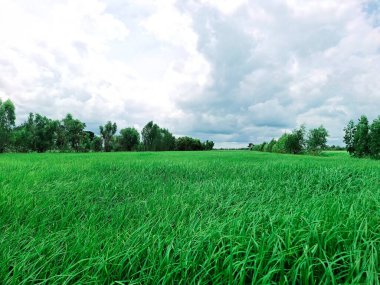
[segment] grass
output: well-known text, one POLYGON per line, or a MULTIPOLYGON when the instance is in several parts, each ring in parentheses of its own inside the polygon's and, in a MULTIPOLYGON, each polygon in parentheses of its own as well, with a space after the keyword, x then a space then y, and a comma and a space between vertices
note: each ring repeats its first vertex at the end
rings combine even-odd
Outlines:
POLYGON ((5 154, 0 157, 0 277, 4 284, 188 284, 266 284, 274 283, 305 284, 380 284, 380 162, 354 159, 341 152, 332 152, 322 157, 281 155, 243 151, 213 151, 206 152, 56 154, 5 154))

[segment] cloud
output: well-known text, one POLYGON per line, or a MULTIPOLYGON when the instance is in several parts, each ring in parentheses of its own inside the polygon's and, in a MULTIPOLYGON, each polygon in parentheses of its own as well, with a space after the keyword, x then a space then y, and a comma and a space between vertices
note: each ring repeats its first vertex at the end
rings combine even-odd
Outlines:
POLYGON ((56 118, 62 118, 68 111, 85 121, 92 130, 109 119, 115 121, 122 127, 133 125, 140 128, 150 119, 180 135, 191 135, 206 139, 213 139, 220 145, 238 145, 270 139, 303 123, 312 127, 323 124, 330 130, 331 142, 341 144, 342 130, 347 121, 364 113, 372 119, 378 115, 380 60, 380 10, 377 1, 348 0, 343 2, 336 0, 272 0, 264 1, 164 0, 159 2, 152 0, 131 1, 111 0, 56 1, 48 0, 29 1, 19 0, 3 0, 0 4, 0 97, 12 99, 16 103, 18 120, 22 121, 29 111, 38 112, 56 118))
POLYGON ((245 0, 236 0, 232 1, 226 0, 201 0, 201 2, 200 3, 213 7, 217 9, 224 14, 228 15, 232 14, 239 8, 244 4, 245 4, 249 1, 245 0))
POLYGON ((287 128, 291 128, 295 123, 289 115, 289 110, 283 106, 276 100, 270 100, 265 102, 256 104, 249 107, 248 109, 251 114, 250 119, 254 122, 256 126, 277 127, 287 128))
POLYGON ((311 127, 323 124, 330 129, 331 141, 342 143, 342 130, 349 118, 355 118, 364 112, 374 119, 378 110, 374 107, 380 99, 377 76, 380 70, 380 65, 374 64, 380 61, 379 29, 374 25, 373 16, 366 12, 361 1, 257 1, 246 2, 231 15, 210 12, 208 7, 198 7, 193 15, 197 20, 197 31, 200 35, 200 49, 211 63, 213 72, 213 85, 203 92, 208 95, 206 100, 181 102, 181 107, 198 113, 197 117, 206 112, 222 123, 227 116, 231 116, 236 124, 234 128, 240 130, 239 140, 246 142, 250 140, 257 142, 267 135, 265 130, 255 128, 263 126, 272 131, 272 136, 279 136, 279 130, 288 131, 305 122, 311 127), (202 102, 202 108, 198 110, 193 107, 202 102))
MULTIPOLYGON (((206 83, 208 65, 201 54, 196 51, 197 36, 191 29, 191 18, 181 14, 170 2, 164 7, 147 3, 135 6, 143 11, 144 16, 135 18, 131 23, 125 22, 112 13, 112 8, 98 0, 76 1, 38 1, 32 5, 28 5, 23 1, 7 1, 2 4, 0 35, 6 40, 1 46, 0 70, 3 75, 0 85, 5 95, 15 101, 21 120, 31 110, 61 119, 68 111, 88 122, 102 123, 108 120, 115 120, 121 124, 133 124, 139 126, 152 119, 164 122, 176 111, 171 96, 177 96, 176 91, 180 85, 193 90, 206 83), (146 50, 128 50, 129 48, 138 49, 131 35, 135 35, 136 31, 140 31, 149 39, 151 46, 146 50), (133 59, 127 57, 132 53, 133 59), (131 30, 129 23, 135 30, 131 30)), ((143 46, 147 42, 140 36, 143 46)))
MULTIPOLYGON (((4 1, 2 5, 0 19, 0 34, 5 40, 1 46, 0 61, 7 63, 0 65, 5 93, 14 100, 21 114, 31 111, 45 112, 47 115, 60 116, 69 111, 78 112, 101 104, 102 97, 94 95, 101 91, 101 83, 108 81, 109 77, 103 75, 119 65, 113 66, 113 62, 108 62, 105 55, 110 41, 118 41, 125 40, 128 35, 128 30, 123 23, 104 13, 105 5, 97 1, 68 1, 57 2, 43 1, 36 5, 27 4, 23 1, 4 1), (8 73, 4 68, 11 69, 8 73)), ((128 73, 128 69, 122 68, 123 73, 128 73)))

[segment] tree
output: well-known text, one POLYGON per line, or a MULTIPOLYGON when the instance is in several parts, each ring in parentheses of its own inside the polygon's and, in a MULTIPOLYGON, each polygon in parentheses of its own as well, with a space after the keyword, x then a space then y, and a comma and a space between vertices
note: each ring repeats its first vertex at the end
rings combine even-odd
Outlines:
POLYGON ((120 130, 120 135, 118 139, 118 143, 121 151, 129 151, 136 150, 140 142, 140 136, 138 131, 134 128, 127 128, 120 130))
POLYGON ((91 139, 91 132, 85 131, 84 130, 82 138, 80 142, 80 149, 78 149, 82 152, 89 152, 91 149, 91 144, 93 139, 91 139))
POLYGON ((57 132, 60 126, 59 121, 52 120, 48 118, 37 113, 37 114, 30 113, 27 120, 22 124, 14 129, 13 134, 13 140, 14 148, 18 151, 25 152, 30 151, 45 152, 57 148, 56 144, 57 142, 57 132))
POLYGON ((104 147, 104 151, 108 152, 111 151, 112 147, 113 137, 115 134, 117 130, 117 127, 116 123, 111 123, 111 121, 108 121, 104 127, 102 126, 98 127, 100 128, 100 132, 103 139, 104 147))
POLYGON ((176 139, 168 129, 159 129, 159 134, 160 132, 159 139, 159 146, 157 150, 170 151, 175 150, 176 144, 176 139))
POLYGON ((274 145, 278 142, 274 139, 273 139, 266 145, 265 149, 266 147, 265 151, 270 152, 274 151, 273 150, 274 145))
POLYGON ((85 136, 86 134, 91 142, 94 138, 95 136, 95 133, 91 131, 85 130, 87 131, 82 132, 84 133, 85 136))
POLYGON ((369 145, 370 155, 371 157, 376 159, 380 159, 380 116, 376 119, 375 119, 371 125, 370 129, 369 140, 369 145))
POLYGON ((264 152, 268 143, 267 142, 263 142, 260 146, 260 147, 259 151, 264 152))
POLYGON ((186 137, 181 137, 177 138, 176 143, 176 149, 180 151, 195 151, 202 150, 202 144, 199 139, 195 139, 190 137, 184 136, 186 137))
MULTIPOLYGON (((59 121, 51 119, 37 113, 30 113, 26 121, 15 128, 15 107, 9 99, 3 103, 0 99, 0 152, 11 150, 21 152, 35 151, 39 152, 43 152, 51 150, 57 151, 75 151, 77 152, 100 151, 103 146, 105 151, 118 150, 136 150, 167 151, 179 149, 180 150, 212 150, 214 146, 214 141, 208 141, 202 142, 198 139, 188 137, 184 137, 176 139, 172 133, 167 129, 161 128, 152 121, 146 124, 142 131, 142 144, 140 144, 140 136, 137 130, 133 128, 128 128, 121 130, 120 136, 115 136, 117 128, 116 123, 107 122, 104 126, 100 126, 101 137, 97 137, 92 131, 84 131, 86 124, 75 118, 69 113, 65 118, 59 121)), ((259 146, 263 148, 265 144, 259 146)))
POLYGON ((14 128, 12 138, 12 142, 13 150, 17 152, 27 152, 30 150, 29 147, 28 143, 29 141, 29 134, 26 129, 23 125, 14 128))
POLYGON ((153 121, 149 121, 144 127, 141 134, 142 140, 143 145, 145 150, 149 150, 152 151, 157 150, 157 142, 159 141, 159 137, 160 129, 158 125, 153 123, 153 121))
POLYGON ((65 127, 61 121, 56 121, 57 127, 55 132, 56 136, 55 141, 55 148, 60 151, 66 151, 70 149, 65 127))
POLYGON ((35 148, 34 133, 34 114, 30 113, 27 120, 22 124, 21 125, 14 128, 12 138, 12 144, 15 151, 23 152, 34 151, 35 151, 36 147, 35 148))
POLYGON ((100 152, 102 149, 102 139, 100 137, 96 136, 95 135, 91 143, 91 150, 95 152, 100 152))
POLYGON ((67 116, 62 120, 64 129, 64 136, 66 141, 71 149, 77 151, 77 153, 80 149, 80 146, 81 140, 83 137, 83 131, 86 125, 86 124, 77 119, 74 119, 72 115, 71 114, 67 114, 67 116))
POLYGON ((363 157, 367 155, 369 155, 369 124, 368 120, 366 116, 362 115, 356 127, 356 130, 354 138, 355 156, 359 157, 363 157))
POLYGON ((305 126, 302 125, 299 129, 294 129, 292 133, 288 135, 287 139, 285 142, 285 152, 294 154, 298 154, 302 152, 305 146, 305 126))
POLYGON ((314 154, 318 154, 324 149, 328 146, 326 145, 327 141, 328 133, 326 129, 321 125, 319 128, 311 129, 308 133, 308 137, 306 142, 308 151, 314 154))
POLYGON ((143 146, 145 150, 156 151, 167 151, 174 150, 176 146, 176 140, 172 133, 170 133, 168 129, 161 128, 156 124, 151 121, 144 126, 141 134, 143 146))
POLYGON ((9 99, 4 102, 3 103, 0 98, 0 153, 4 152, 10 145, 11 139, 11 134, 12 130, 15 125, 15 118, 16 120, 15 112, 15 108, 13 104, 9 99))
POLYGON ((344 141, 346 145, 346 149, 349 153, 350 155, 354 155, 355 153, 355 139, 356 127, 353 120, 350 120, 348 124, 344 129, 345 134, 344 137, 344 141))
POLYGON ((40 152, 44 152, 50 150, 54 148, 55 132, 57 128, 56 122, 46 117, 39 114, 34 115, 33 129, 34 131, 32 140, 35 147, 34 151, 40 152))
POLYGON ((282 135, 277 142, 272 148, 272 152, 279 153, 286 153, 286 146, 285 146, 289 136, 290 135, 286 133, 282 135))
POLYGON ((257 144, 253 146, 252 149, 254 151, 261 151, 262 147, 262 144, 257 144))
POLYGON ((212 150, 214 146, 214 142, 213 141, 209 141, 207 140, 201 145, 203 145, 203 149, 206 150, 212 150))

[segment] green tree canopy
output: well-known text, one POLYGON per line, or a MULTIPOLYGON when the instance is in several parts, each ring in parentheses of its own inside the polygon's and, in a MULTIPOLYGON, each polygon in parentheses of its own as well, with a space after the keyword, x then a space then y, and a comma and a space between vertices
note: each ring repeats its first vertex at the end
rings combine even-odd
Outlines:
POLYGON ((285 142, 285 152, 288 153, 297 154, 301 153, 304 149, 305 145, 305 133, 306 131, 305 126, 302 125, 299 129, 294 129, 292 133, 288 135, 288 136, 285 142))
POLYGON ((180 151, 193 151, 202 150, 202 144, 199 139, 195 139, 187 136, 183 137, 181 137, 177 138, 176 143, 176 149, 180 151))
POLYGON ((362 115, 356 127, 354 138, 355 156, 360 157, 366 156, 369 152, 369 125, 368 118, 364 115, 362 115))
POLYGON ((90 146, 92 151, 96 152, 100 152, 102 149, 102 139, 100 137, 96 136, 95 136, 92 141, 90 146))
POLYGON ((127 128, 120 130, 120 135, 118 139, 118 142, 120 150, 125 151, 129 151, 136 150, 138 146, 140 143, 140 135, 138 131, 134 128, 129 127, 131 128, 127 128))
POLYGON ((117 130, 117 126, 116 123, 111 123, 113 122, 109 121, 103 126, 101 126, 99 127, 101 135, 103 139, 104 147, 104 151, 108 152, 111 151, 112 147, 113 136, 114 136, 117 130))
POLYGON ((64 135, 69 146, 72 150, 79 151, 80 149, 81 140, 83 137, 83 132, 86 125, 86 124, 77 119, 74 119, 72 115, 71 114, 67 114, 67 115, 62 121, 64 129, 64 135))
POLYGON ((11 134, 12 130, 15 125, 15 118, 16 120, 15 112, 15 108, 13 104, 9 99, 4 102, 0 99, 0 152, 4 152, 6 148, 10 146, 11 138, 11 134))
POLYGON ((205 150, 212 150, 214 146, 214 142, 212 141, 207 140, 203 143, 202 143, 204 151, 205 150))
POLYGON ((157 147, 160 136, 160 130, 159 126, 151 121, 144 126, 144 127, 141 134, 142 140, 143 145, 145 150, 149 150, 152 151, 157 150, 157 147))
POLYGON ((278 142, 274 139, 272 139, 266 146, 266 151, 268 152, 272 152, 273 150, 274 145, 278 142))
POLYGON ((167 129, 160 129, 160 144, 159 150, 169 151, 174 150, 175 150, 176 144, 176 140, 172 133, 167 129))
POLYGON ((314 154, 318 154, 327 147, 326 143, 327 144, 328 131, 321 125, 320 127, 309 130, 307 140, 306 142, 308 151, 314 154))
POLYGON ((290 134, 285 133, 278 139, 277 143, 273 145, 272 150, 272 152, 279 153, 286 153, 286 143, 288 139, 289 135, 290 134))
POLYGON ((346 145, 346 149, 349 153, 350 155, 354 155, 355 153, 355 139, 356 127, 353 120, 350 120, 348 124, 344 129, 345 134, 344 137, 344 141, 346 145))
POLYGON ((380 159, 380 116, 376 119, 375 119, 371 125, 370 129, 369 140, 369 148, 371 157, 376 159, 380 159))

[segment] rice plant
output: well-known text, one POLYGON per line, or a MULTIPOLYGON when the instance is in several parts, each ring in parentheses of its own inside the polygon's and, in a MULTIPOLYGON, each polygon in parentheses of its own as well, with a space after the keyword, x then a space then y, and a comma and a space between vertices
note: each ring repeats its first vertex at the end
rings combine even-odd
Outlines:
POLYGON ((284 155, 243 151, 213 151, 205 152, 51 154, 5 154, 0 157, 0 281, 5 284, 253 284, 380 284, 380 162, 350 158, 344 153, 330 152, 321 157, 284 155))

